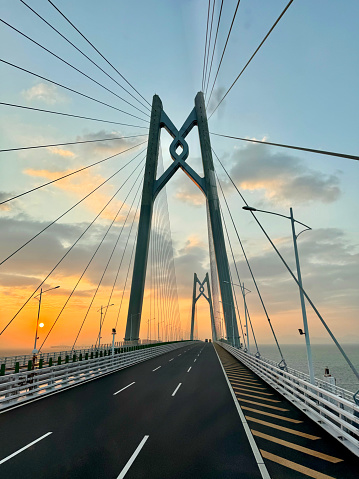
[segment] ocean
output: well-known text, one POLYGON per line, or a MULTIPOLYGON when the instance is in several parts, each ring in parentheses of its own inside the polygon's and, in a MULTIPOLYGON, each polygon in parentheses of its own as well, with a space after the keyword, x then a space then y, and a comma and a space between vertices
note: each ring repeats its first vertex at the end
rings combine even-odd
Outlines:
MULTIPOLYGON (((352 371, 335 345, 316 344, 312 344, 312 353, 315 376, 319 379, 323 379, 324 371, 327 366, 331 375, 336 378, 336 385, 353 392, 359 391, 359 383, 352 371)), ((288 366, 292 368, 308 374, 308 368, 305 343, 302 345, 281 345, 281 349, 288 366)), ((347 355, 357 370, 359 370, 359 345, 355 344, 346 344, 342 346, 347 355)), ((276 346, 272 345, 263 345, 258 347, 262 356, 277 361, 281 360, 276 346)), ((251 352, 256 352, 255 348, 251 347, 251 352)))
MULTIPOLYGON (((328 367, 332 376, 336 378, 336 385, 350 391, 355 392, 359 390, 359 383, 356 379, 354 374, 349 367, 335 345, 313 344, 312 349, 313 362, 315 370, 315 376, 320 379, 323 379, 324 369, 328 367)), ((301 345, 284 345, 280 346, 288 366, 308 374, 307 360, 305 344, 301 345)), ((359 371, 359 345, 355 344, 346 344, 342 346, 349 358, 359 371)), ((277 348, 273 345, 263 345, 258 347, 262 356, 279 362, 280 358, 277 348)), ((13 349, 3 350, 0 351, 0 357, 20 355, 31 353, 31 348, 28 350, 22 349, 17 350, 13 349)), ((63 348, 46 350, 43 352, 54 352, 63 348)), ((250 345, 252 354, 256 352, 254 345, 250 345)), ((63 350, 67 350, 64 346, 63 350)))

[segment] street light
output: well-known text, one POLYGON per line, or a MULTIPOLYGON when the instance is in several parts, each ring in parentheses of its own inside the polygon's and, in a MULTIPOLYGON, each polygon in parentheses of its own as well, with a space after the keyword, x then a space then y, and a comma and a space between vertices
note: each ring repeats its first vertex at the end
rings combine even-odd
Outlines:
POLYGON ((151 321, 155 320, 155 316, 154 318, 149 318, 147 321, 147 343, 150 338, 150 343, 151 341, 152 330, 151 325, 151 321))
POLYGON ((293 213, 293 209, 290 207, 290 216, 288 216, 264 210, 260 210, 253 207, 248 206, 244 206, 242 209, 253 212, 261 212, 290 219, 292 232, 293 241, 296 264, 297 272, 300 298, 302 313, 303 320, 304 332, 306 343, 307 355, 308 367, 310 379, 311 384, 315 384, 315 380, 311 349, 307 317, 304 298, 299 258, 297 243, 297 239, 299 235, 305 231, 312 230, 309 226, 294 219, 293 213), (304 227, 305 229, 296 234, 295 229, 295 223, 297 223, 304 227))
MULTIPOLYGON (((99 328, 98 343, 98 349, 100 349, 101 336, 102 322, 103 310, 105 310, 110 307, 114 305, 115 304, 111 304, 105 307, 101 306, 101 307, 97 312, 101 311, 100 316, 100 324, 99 328)), ((114 341, 114 337, 113 335, 113 339, 114 341)))
MULTIPOLYGON (((221 302, 223 304, 230 305, 231 309, 232 323, 232 346, 234 346, 235 348, 236 343, 235 339, 234 324, 234 314, 233 316, 234 308, 234 304, 229 302, 218 301, 221 302)), ((228 338, 228 330, 227 332, 227 340, 228 338)), ((227 283, 229 283, 226 281, 222 281, 227 283)))
MULTIPOLYGON (((244 287, 244 283, 241 284, 231 283, 230 284, 240 287, 243 298, 244 303, 245 317, 246 336, 247 340, 247 345, 245 353, 246 351, 250 352, 249 344, 248 325, 248 311, 245 297, 246 295, 247 294, 252 292, 248 289, 244 287)), ((226 281, 225 281, 223 282, 230 283, 226 281)))
POLYGON ((35 338, 34 343, 33 356, 32 369, 36 368, 35 367, 36 360, 38 351, 36 348, 38 336, 38 327, 42 328, 43 326, 44 328, 44 323, 39 323, 42 296, 43 294, 52 290, 60 288, 59 284, 58 286, 51 288, 47 290, 43 291, 41 287, 40 292, 38 295, 34 296, 34 299, 37 299, 39 302, 38 312, 36 324, 35 338))

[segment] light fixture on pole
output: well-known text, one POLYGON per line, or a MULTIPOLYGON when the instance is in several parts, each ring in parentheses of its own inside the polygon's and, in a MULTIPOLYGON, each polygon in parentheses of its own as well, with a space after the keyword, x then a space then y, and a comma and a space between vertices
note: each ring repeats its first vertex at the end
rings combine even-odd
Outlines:
POLYGON ((115 341, 116 329, 114 328, 112 328, 112 333, 113 337, 112 342, 112 357, 114 357, 114 349, 115 341))
POLYGON ((52 290, 60 288, 59 284, 58 286, 43 291, 41 287, 40 292, 38 295, 34 296, 34 299, 36 299, 39 301, 38 312, 37 317, 35 334, 34 347, 32 354, 33 354, 32 367, 33 370, 35 367, 38 351, 36 348, 38 336, 38 327, 42 328, 43 326, 44 328, 44 323, 39 323, 40 313, 41 307, 42 295, 52 290))
POLYGON ((299 287, 300 300, 302 312, 304 330, 304 334, 306 343, 307 355, 308 367, 310 379, 311 384, 315 384, 314 367, 313 368, 312 356, 309 333, 307 317, 304 298, 301 273, 300 267, 298 250, 297 243, 297 239, 299 235, 305 231, 312 230, 309 226, 294 219, 293 213, 293 209, 290 207, 290 216, 288 216, 264 210, 260 210, 250 206, 245 206, 241 209, 253 212, 260 212, 270 214, 277 216, 283 217, 291 221, 291 225, 294 249, 296 263, 297 273, 298 278, 297 279, 299 287), (304 227, 305 229, 296 234, 295 229, 295 223, 297 223, 304 227))
POLYGON ((251 292, 250 290, 244 287, 244 283, 242 283, 242 293, 244 302, 245 316, 246 331, 247 345, 246 350, 247 348, 248 354, 250 351, 249 341, 248 326, 248 313, 246 301, 245 297, 246 295, 247 294, 251 292))
MULTIPOLYGON (((101 308, 96 312, 100 312, 100 323, 99 327, 98 344, 98 349, 100 349, 101 335, 102 325, 103 321, 102 319, 103 315, 103 311, 110 307, 114 305, 115 304, 110 304, 105 307, 101 306, 101 308)), ((116 332, 115 333, 116 335, 116 332)))

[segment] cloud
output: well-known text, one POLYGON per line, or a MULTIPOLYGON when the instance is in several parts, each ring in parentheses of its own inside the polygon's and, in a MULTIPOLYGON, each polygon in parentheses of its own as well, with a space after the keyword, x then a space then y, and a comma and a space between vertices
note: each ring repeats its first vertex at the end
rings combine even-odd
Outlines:
MULTIPOLYGON (((13 194, 4 192, 0 192, 0 202, 2 202, 6 200, 12 196, 13 196, 13 194)), ((10 204, 6 203, 0 205, 0 211, 10 211, 11 207, 10 204)))
POLYGON ((268 145, 249 145, 244 148, 234 152, 231 159, 234 164, 229 172, 239 188, 251 191, 262 190, 268 199, 274 202, 287 204, 293 202, 307 203, 317 201, 328 203, 336 201, 341 194, 339 173, 328 175, 307 167, 299 158, 285 153, 272 153, 268 145))
MULTIPOLYGON (((59 189, 64 191, 68 194, 78 199, 82 198, 106 180, 99 174, 92 173, 91 170, 86 170, 78 174, 73 175, 58 181, 52 184, 53 188, 59 189)), ((112 195, 109 190, 100 188, 89 196, 81 205, 91 211, 99 212, 99 205, 105 205, 110 199, 112 195)), ((112 220, 115 216, 122 206, 122 208, 116 219, 116 222, 122 222, 126 216, 128 209, 128 205, 114 198, 108 206, 101 214, 101 218, 112 220)), ((60 172, 44 170, 27 169, 23 172, 32 177, 41 178, 51 181, 70 173, 75 170, 69 170, 60 172)))
POLYGON ((52 154, 61 156, 67 158, 72 158, 76 156, 72 151, 63 149, 56 147, 49 147, 48 149, 52 154))
MULTIPOLYGON (((124 136, 124 134, 120 131, 114 131, 98 130, 100 131, 87 133, 76 137, 76 141, 89 141, 103 138, 110 139, 109 141, 104 141, 84 144, 78 146, 82 154, 101 155, 104 157, 119 153, 146 140, 146 136, 141 136, 137 138, 111 139, 124 136)), ((141 147, 128 153, 135 155, 141 151, 141 147)), ((144 143, 142 149, 145 149, 146 145, 144 143)), ((146 135, 146 131, 142 132, 146 135)))
MULTIPOLYGON (((215 88, 214 89, 207 109, 209 113, 210 114, 217 105, 224 95, 226 91, 226 87, 220 86, 215 88)), ((221 105, 221 110, 219 111, 223 111, 223 108, 226 102, 225 100, 224 100, 221 105)))
MULTIPOLYGON (((352 244, 340 229, 330 228, 311 230, 300 238, 300 258, 304 289, 319 309, 323 308, 338 312, 350 309, 355 310, 359 307, 357 291, 359 287, 358 280, 359 260, 358 245, 352 244)), ((292 310, 294 304, 299 306, 299 299, 298 288, 295 283, 274 251, 272 249, 252 257, 247 250, 250 264, 256 278, 265 301, 273 313, 292 310)), ((291 268, 295 272, 295 268, 292 239, 287 238, 281 238, 279 250, 291 268)), ((244 259, 237 262, 239 273, 246 284, 250 285, 252 281, 244 259)), ((232 272, 235 279, 236 273, 232 266, 232 272)))
POLYGON ((29 101, 37 100, 49 105, 53 105, 59 103, 63 103, 67 101, 67 97, 60 93, 59 94, 58 88, 54 85, 49 84, 41 82, 26 90, 22 90, 22 96, 29 101))

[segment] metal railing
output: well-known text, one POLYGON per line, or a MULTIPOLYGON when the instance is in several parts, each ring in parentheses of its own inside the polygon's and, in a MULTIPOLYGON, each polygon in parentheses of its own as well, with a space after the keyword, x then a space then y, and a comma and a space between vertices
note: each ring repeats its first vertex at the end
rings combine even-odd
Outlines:
POLYGON ((291 373, 293 370, 284 371, 271 361, 263 359, 223 342, 216 342, 244 364, 308 416, 355 454, 359 457, 359 406, 354 403, 352 393, 319 380, 315 386, 307 380, 291 373), (332 391, 338 389, 352 395, 350 399, 332 391))
POLYGON ((63 390, 74 385, 78 385, 86 381, 130 366, 193 343, 192 341, 182 341, 173 343, 149 347, 128 352, 84 360, 80 360, 56 366, 10 374, 0 377, 0 410, 37 398, 45 396, 59 390, 63 390))
MULTIPOLYGON (((66 356, 73 357, 75 354, 78 358, 81 354, 84 358, 86 354, 91 355, 90 353, 110 351, 112 348, 112 343, 100 345, 100 347, 93 345, 89 347, 73 350, 67 350, 47 352, 46 353, 40 352, 37 356, 37 363, 41 360, 44 365, 49 364, 50 358, 54 362, 61 358, 61 361, 65 361, 66 356)), ((33 361, 33 354, 28 354, 26 355, 6 356, 0 357, 0 371, 5 372, 3 374, 12 373, 18 362, 19 368, 27 368, 29 361, 33 361)), ((126 352, 133 350, 133 346, 127 342, 122 341, 120 342, 115 342, 114 347, 119 348, 126 352)), ((152 345, 157 343, 154 341, 148 342, 139 340, 137 345, 152 345)))

